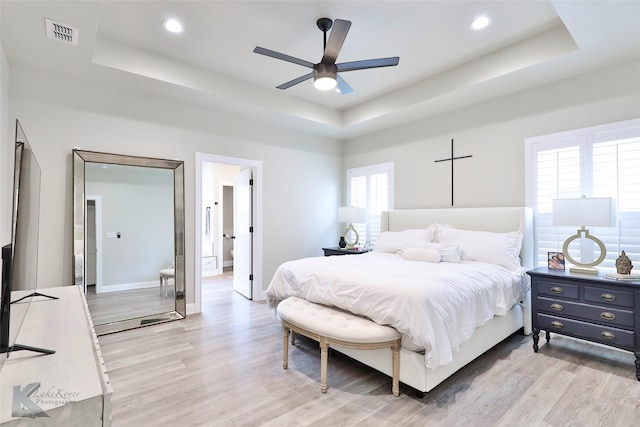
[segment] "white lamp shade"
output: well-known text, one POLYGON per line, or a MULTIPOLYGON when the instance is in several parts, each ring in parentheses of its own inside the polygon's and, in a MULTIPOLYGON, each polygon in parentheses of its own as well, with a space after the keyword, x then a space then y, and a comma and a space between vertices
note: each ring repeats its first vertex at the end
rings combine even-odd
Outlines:
POLYGON ((338 222, 351 223, 364 223, 366 220, 366 208, 348 207, 339 207, 338 212, 338 222))
POLYGON ((567 199, 553 199, 553 206, 552 225, 557 226, 600 226, 607 227, 614 226, 616 218, 615 212, 614 199, 610 198, 571 198, 567 199))

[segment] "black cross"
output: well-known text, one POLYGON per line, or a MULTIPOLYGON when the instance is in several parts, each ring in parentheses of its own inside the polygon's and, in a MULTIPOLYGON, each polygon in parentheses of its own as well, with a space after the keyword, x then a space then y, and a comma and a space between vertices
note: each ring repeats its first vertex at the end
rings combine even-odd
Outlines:
POLYGON ((444 159, 434 161, 437 162, 451 161, 451 206, 455 205, 454 204, 454 160, 473 157, 471 155, 456 157, 454 157, 454 141, 452 138, 451 143, 451 156, 452 157, 444 159))

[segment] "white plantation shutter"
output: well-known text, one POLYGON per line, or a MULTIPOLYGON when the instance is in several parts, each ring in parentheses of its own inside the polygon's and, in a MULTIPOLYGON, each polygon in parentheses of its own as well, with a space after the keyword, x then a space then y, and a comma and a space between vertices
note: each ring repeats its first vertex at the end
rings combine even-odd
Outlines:
MULTIPOLYGON (((615 269, 615 260, 623 249, 636 266, 640 269, 640 119, 620 123, 527 139, 527 148, 531 154, 529 160, 532 177, 526 185, 534 187, 528 189, 535 216, 537 266, 546 265, 548 252, 561 250, 565 240, 576 232, 579 227, 553 227, 551 221, 551 206, 553 198, 598 197, 611 197, 617 201, 617 225, 613 227, 589 227, 590 233, 603 241, 607 250, 607 257, 600 267, 615 269)), ((598 257, 599 249, 588 240, 580 239, 569 246, 571 257, 588 262, 598 257)))
POLYGON ((393 209, 393 182, 394 166, 393 162, 386 163, 350 169, 347 170, 347 198, 349 206, 358 207, 362 207, 367 209, 367 219, 365 224, 353 224, 360 236, 360 242, 367 242, 371 247, 375 247, 378 235, 380 231, 380 217, 382 211, 393 209))

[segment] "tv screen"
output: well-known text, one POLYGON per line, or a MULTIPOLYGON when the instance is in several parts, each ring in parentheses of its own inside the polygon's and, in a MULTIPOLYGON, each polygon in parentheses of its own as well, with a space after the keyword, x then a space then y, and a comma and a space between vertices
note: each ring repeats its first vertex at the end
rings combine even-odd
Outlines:
POLYGON ((0 306, 2 310, 0 316, 0 340, 2 351, 0 358, 0 369, 9 356, 16 343, 20 330, 28 311, 32 299, 37 287, 38 243, 40 208, 40 194, 41 170, 37 161, 18 120, 16 120, 13 200, 11 242, 3 248, 3 279, 0 306))

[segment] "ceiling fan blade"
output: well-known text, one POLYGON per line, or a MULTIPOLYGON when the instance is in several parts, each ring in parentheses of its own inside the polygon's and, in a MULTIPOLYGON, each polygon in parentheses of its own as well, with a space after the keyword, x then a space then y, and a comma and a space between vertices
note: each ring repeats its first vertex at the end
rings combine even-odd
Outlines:
POLYGON ((312 72, 302 76, 277 86, 278 89, 282 89, 283 90, 298 84, 302 82, 312 78, 313 76, 313 72, 312 72))
POLYGON ((342 64, 336 64, 337 70, 338 72, 342 72, 358 70, 364 69, 385 67, 398 65, 399 61, 399 57, 389 57, 387 58, 383 58, 364 60, 341 63, 342 64))
POLYGON ((347 94, 353 92, 353 90, 340 75, 337 75, 337 85, 338 91, 342 94, 347 94))
POLYGON ((253 51, 255 53, 282 60, 300 65, 309 68, 313 68, 315 64, 310 62, 268 49, 260 47, 256 47, 253 51))
POLYGON ((321 62, 328 64, 334 64, 336 60, 346 37, 351 25, 351 22, 346 20, 336 19, 333 23, 329 38, 327 42, 321 62))

